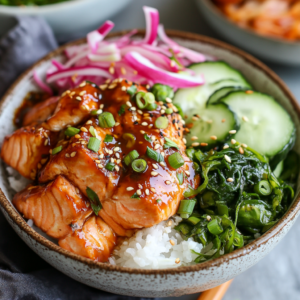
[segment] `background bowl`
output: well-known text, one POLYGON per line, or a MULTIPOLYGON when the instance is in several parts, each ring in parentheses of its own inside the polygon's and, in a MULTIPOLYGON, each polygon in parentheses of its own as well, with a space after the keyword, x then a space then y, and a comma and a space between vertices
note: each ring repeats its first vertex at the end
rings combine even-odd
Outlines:
MULTIPOLYGON (((9 186, 7 179, 7 174, 3 161, 0 165, 0 208, 9 223, 26 244, 51 265, 74 279, 93 287, 110 292, 133 296, 146 297, 155 297, 178 296, 200 292, 218 285, 235 277, 255 264, 273 249, 289 230, 300 213, 299 180, 295 198, 292 205, 282 219, 272 228, 259 238, 242 248, 213 260, 191 266, 170 269, 156 270, 146 270, 125 268, 96 262, 69 252, 63 249, 31 228, 11 204, 13 193, 9 186)), ((215 56, 227 62, 241 71, 256 90, 270 94, 280 102, 290 114, 296 124, 297 132, 297 141, 294 149, 300 154, 300 109, 295 99, 283 82, 267 67, 251 56, 233 47, 210 38, 190 33, 174 31, 168 31, 168 35, 178 43, 201 52, 215 56)), ((4 136, 13 132, 13 118, 15 109, 19 106, 27 92, 38 88, 33 83, 33 69, 37 69, 39 74, 44 73, 50 64, 50 60, 54 58, 60 61, 64 61, 63 50, 67 46, 63 46, 48 55, 23 74, 8 91, 0 103, 0 128, 1 132, 0 147, 3 141, 4 136)), ((81 44, 85 40, 81 40, 71 44, 81 44)), ((114 37, 121 34, 117 33, 109 36, 114 37)), ((143 30, 138 34, 143 35, 143 30)))
POLYGON ((213 28, 228 40, 257 56, 267 61, 294 66, 300 66, 300 42, 291 42, 279 39, 277 39, 260 35, 249 29, 243 28, 240 27, 230 20, 213 4, 211 0, 195 0, 202 15, 211 26, 213 28))
POLYGON ((42 16, 49 24, 58 38, 62 38, 65 36, 72 37, 72 34, 79 32, 83 35, 99 26, 104 21, 121 10, 131 2, 131 0, 72 0, 56 4, 41 6, 24 6, 20 7, 12 6, 6 6, 0 5, 0 36, 7 31, 7 27, 14 21, 10 20, 12 16, 42 16))

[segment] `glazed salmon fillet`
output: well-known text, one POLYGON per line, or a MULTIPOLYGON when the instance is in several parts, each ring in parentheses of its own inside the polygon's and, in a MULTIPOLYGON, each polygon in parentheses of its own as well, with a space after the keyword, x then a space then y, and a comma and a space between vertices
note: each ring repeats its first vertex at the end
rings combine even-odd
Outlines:
POLYGON ((99 217, 91 216, 85 222, 82 228, 76 230, 64 238, 59 240, 59 245, 63 248, 79 255, 101 262, 107 262, 117 242, 117 238, 115 234, 111 228, 99 217))
POLYGON ((71 226, 73 224, 83 222, 92 212, 89 201, 65 178, 63 176, 59 176, 52 182, 45 186, 30 186, 18 193, 14 196, 13 203, 19 212, 27 219, 33 219, 34 224, 50 236, 57 239, 63 238, 68 234, 72 232, 71 226))
POLYGON ((57 134, 51 132, 39 126, 27 126, 19 129, 12 134, 5 137, 1 151, 1 157, 5 163, 13 168, 26 178, 35 179, 38 170, 48 159, 48 155, 51 148, 56 144, 57 134))

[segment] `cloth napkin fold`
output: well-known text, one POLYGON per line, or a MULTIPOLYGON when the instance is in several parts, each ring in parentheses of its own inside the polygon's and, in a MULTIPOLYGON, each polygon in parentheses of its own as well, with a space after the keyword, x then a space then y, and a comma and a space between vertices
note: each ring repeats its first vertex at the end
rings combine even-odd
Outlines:
MULTIPOLYGON (((38 256, 20 239, 7 222, 0 211, 0 299, 7 300, 15 299, 18 300, 57 300, 55 299, 65 300, 69 299, 76 300, 132 300, 137 298, 116 295, 94 289, 73 280, 50 266, 38 256)), ((16 19, 16 26, 9 31, 0 41, 0 98, 17 77, 35 62, 57 47, 57 43, 51 30, 44 20, 38 17, 21 17, 16 19)))

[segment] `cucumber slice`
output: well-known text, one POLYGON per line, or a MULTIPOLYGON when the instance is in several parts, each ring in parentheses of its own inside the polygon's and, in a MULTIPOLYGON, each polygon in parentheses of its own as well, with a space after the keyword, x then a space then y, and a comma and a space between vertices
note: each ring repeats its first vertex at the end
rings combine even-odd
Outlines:
POLYGON ((236 115, 226 104, 222 103, 217 103, 209 106, 201 112, 200 119, 196 121, 193 121, 193 126, 190 130, 190 132, 186 138, 188 147, 194 143, 206 143, 210 146, 225 142, 231 138, 231 136, 229 133, 230 130, 239 130, 239 123, 238 119, 236 115), (191 139, 195 136, 199 138, 196 141, 191 139), (216 136, 217 140, 212 139, 211 136, 216 136))
POLYGON ((225 103, 236 113, 239 118, 241 125, 240 129, 235 136, 235 139, 239 142, 246 144, 260 153, 272 159, 270 162, 271 167, 275 168, 278 163, 285 157, 294 144, 295 140, 295 126, 289 115, 279 103, 273 98, 268 95, 257 92, 247 93, 243 91, 234 91, 236 92, 231 92, 219 100, 224 103, 225 103))
POLYGON ((207 106, 208 105, 218 102, 219 99, 223 97, 227 94, 232 91, 244 90, 246 89, 240 86, 225 86, 215 91, 209 98, 207 102, 207 106))
POLYGON ((188 67, 194 71, 196 75, 203 75, 206 83, 211 83, 219 81, 228 78, 234 79, 241 83, 246 87, 251 88, 251 86, 242 74, 237 70, 233 68, 225 62, 223 61, 205 61, 207 62, 197 63, 193 64, 188 67))

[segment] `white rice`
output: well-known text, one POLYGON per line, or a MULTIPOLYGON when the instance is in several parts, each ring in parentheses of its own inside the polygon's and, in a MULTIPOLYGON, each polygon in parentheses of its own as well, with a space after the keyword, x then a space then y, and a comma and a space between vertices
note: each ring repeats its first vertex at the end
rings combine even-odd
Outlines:
MULTIPOLYGON (((198 252, 200 252, 203 245, 196 242, 191 238, 186 241, 182 239, 181 235, 174 228, 182 219, 178 216, 174 216, 169 219, 149 228, 145 228, 136 232, 135 235, 130 238, 123 241, 115 250, 112 257, 108 259, 110 264, 133 268, 153 269, 170 268, 193 264, 197 255, 191 252, 191 250, 198 252)), ((7 167, 8 176, 8 180, 11 187, 15 192, 18 192, 25 188, 31 181, 23 177, 16 171, 10 167, 7 167)), ((52 238, 49 237, 33 224, 33 220, 28 220, 28 225, 34 228, 39 233, 54 242, 52 238)))
POLYGON ((202 248, 202 244, 197 243, 191 238, 186 241, 182 239, 181 235, 174 228, 182 219, 177 216, 173 216, 170 220, 162 222, 154 226, 140 230, 132 237, 126 240, 119 246, 115 249, 113 258, 110 259, 110 263, 121 266, 133 268, 153 269, 170 268, 186 265, 191 265, 197 256, 197 255, 191 252, 191 250, 198 252, 200 252, 202 248), (171 245, 171 240, 175 244, 171 245), (169 227, 169 222, 172 223, 169 227))

